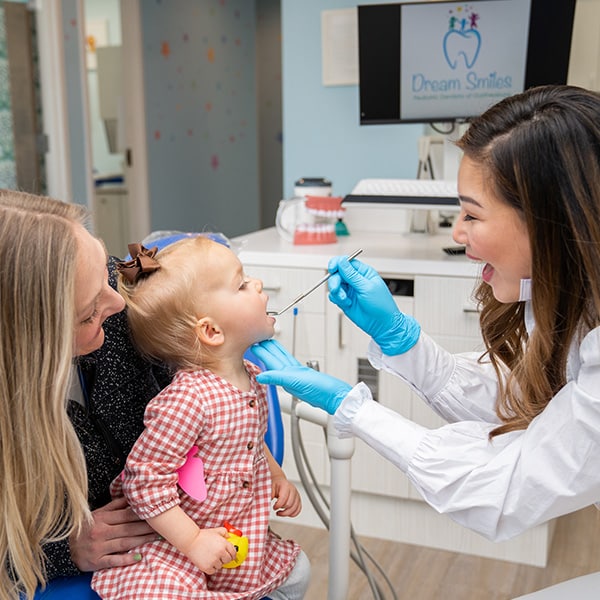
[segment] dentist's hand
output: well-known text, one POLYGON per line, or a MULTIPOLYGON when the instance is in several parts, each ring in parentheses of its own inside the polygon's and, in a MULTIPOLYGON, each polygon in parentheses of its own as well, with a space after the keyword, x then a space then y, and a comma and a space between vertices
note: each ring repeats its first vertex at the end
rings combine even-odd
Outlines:
POLYGON ((267 340, 252 346, 252 351, 265 365, 268 370, 261 373, 257 376, 258 383, 276 385, 280 386, 293 396, 305 401, 314 406, 322 409, 330 414, 334 414, 339 405, 352 388, 349 384, 308 367, 302 365, 275 340, 267 340))
POLYGON ((346 256, 336 256, 329 261, 328 269, 332 274, 328 281, 330 301, 339 307, 355 324, 372 337, 386 355, 392 356, 406 352, 417 343, 420 333, 420 327, 415 319, 399 310, 385 282, 373 268, 356 259, 349 261, 346 256))

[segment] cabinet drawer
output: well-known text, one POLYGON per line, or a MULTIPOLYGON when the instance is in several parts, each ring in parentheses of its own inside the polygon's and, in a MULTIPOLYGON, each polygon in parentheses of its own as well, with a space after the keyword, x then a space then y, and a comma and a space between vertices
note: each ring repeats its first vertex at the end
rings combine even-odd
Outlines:
POLYGON ((471 278, 461 278, 418 276, 415 281, 414 313, 423 330, 434 337, 441 335, 480 338, 479 322, 479 315, 473 296, 476 280, 471 278))
POLYGON ((355 439, 355 450, 352 460, 351 471, 352 491, 374 493, 378 495, 404 498, 409 497, 411 485, 407 477, 388 460, 384 458, 360 439, 355 439))
MULTIPOLYGON (((262 280, 265 293, 269 296, 269 310, 278 310, 288 305, 293 299, 313 286, 326 274, 326 270, 314 269, 308 269, 256 266, 249 264, 244 264, 244 268, 247 275, 262 280)), ((327 293, 327 286, 323 285, 301 301, 298 307, 305 312, 324 313, 327 293)))
POLYGON ((302 363, 311 360, 319 361, 321 370, 326 368, 324 359, 325 349, 325 316, 307 312, 301 307, 295 316, 291 310, 276 318, 274 338, 278 341, 302 363))

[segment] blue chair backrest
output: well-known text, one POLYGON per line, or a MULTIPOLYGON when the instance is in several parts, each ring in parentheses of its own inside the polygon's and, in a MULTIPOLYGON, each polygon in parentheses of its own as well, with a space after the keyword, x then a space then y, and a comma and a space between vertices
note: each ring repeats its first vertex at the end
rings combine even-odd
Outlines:
MULTIPOLYGON (((278 396, 276 387, 272 385, 267 385, 268 416, 268 425, 265 437, 265 441, 271 453, 280 466, 282 465, 284 453, 284 437, 283 424, 278 396)), ((250 347, 245 354, 245 358, 258 366, 261 370, 265 370, 265 365, 252 351, 250 347)))
POLYGON ((91 588, 91 583, 92 573, 85 573, 78 576, 57 578, 51 581, 44 590, 38 589, 33 600, 100 600, 100 596, 91 588))

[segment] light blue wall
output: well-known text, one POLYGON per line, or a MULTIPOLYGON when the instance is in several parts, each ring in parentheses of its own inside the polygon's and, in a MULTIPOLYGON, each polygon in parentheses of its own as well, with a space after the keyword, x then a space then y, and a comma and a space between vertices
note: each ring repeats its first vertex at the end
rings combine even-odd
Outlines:
MULTIPOLYGON (((142 19, 151 219, 153 229, 213 229, 234 237, 261 227, 257 141, 256 24, 256 3, 248 0, 170 0, 161 2, 141 2, 142 19)), ((359 180, 368 177, 414 178, 417 168, 417 141, 424 129, 422 125, 359 126, 358 86, 323 87, 321 71, 321 10, 354 7, 346 0, 281 0, 283 139, 283 197, 292 196, 294 181, 303 176, 324 176, 332 179, 334 195, 346 195, 359 180)))
POLYGON ((259 228, 257 121, 255 70, 255 2, 247 0, 171 0, 160 2, 140 2, 142 19, 150 200, 152 229, 206 230, 219 231, 231 236, 242 234, 259 228))
MULTIPOLYGON (((286 198, 292 195, 294 181, 300 177, 325 176, 332 180, 334 195, 347 195, 361 178, 414 178, 418 167, 417 141, 424 129, 423 125, 391 125, 359 126, 359 101, 358 86, 326 87, 322 86, 321 53, 321 14, 323 10, 348 8, 358 5, 346 0, 282 0, 283 83, 284 187, 286 198)), ((359 4, 377 4, 382 0, 362 0, 359 4)))

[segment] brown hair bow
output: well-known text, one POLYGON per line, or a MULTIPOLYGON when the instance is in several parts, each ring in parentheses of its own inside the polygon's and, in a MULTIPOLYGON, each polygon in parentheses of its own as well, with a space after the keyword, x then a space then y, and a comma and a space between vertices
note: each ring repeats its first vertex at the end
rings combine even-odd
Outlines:
POLYGON ((128 250, 132 260, 119 262, 117 265, 118 270, 129 283, 136 283, 142 274, 148 274, 160 269, 160 263, 154 258, 157 252, 158 248, 154 247, 150 249, 146 248, 139 243, 128 244, 128 250))

